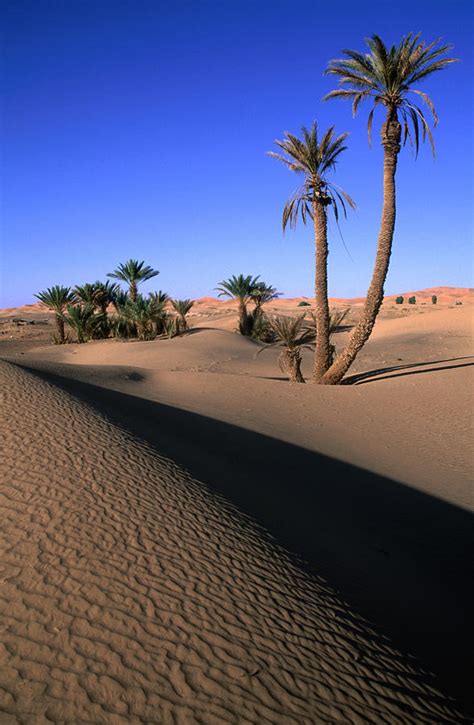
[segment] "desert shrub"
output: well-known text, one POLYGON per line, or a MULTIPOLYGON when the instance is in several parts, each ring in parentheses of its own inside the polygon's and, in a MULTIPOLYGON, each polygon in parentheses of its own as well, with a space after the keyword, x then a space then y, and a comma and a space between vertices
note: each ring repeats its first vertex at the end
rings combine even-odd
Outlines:
POLYGON ((395 303, 398 305, 403 304, 404 301, 404 297, 402 296, 397 296, 395 300, 395 303))
POLYGON ((186 316, 190 311, 194 305, 194 301, 189 299, 180 300, 172 299, 171 303, 178 316, 178 331, 182 332, 186 331, 189 327, 186 316))
POLYGON ((180 334, 181 330, 179 318, 174 316, 168 315, 163 319, 163 332, 162 334, 170 339, 180 334))
POLYGON ((273 343, 275 340, 275 334, 268 318, 265 314, 261 313, 254 318, 251 336, 254 339, 266 343, 273 343))
POLYGON ((431 301, 433 305, 437 304, 437 297, 436 295, 432 295, 431 300, 431 301))
POLYGON ((297 306, 300 307, 311 306, 311 303, 308 302, 303 300, 304 301, 300 301, 297 306))
POLYGON ((458 300, 455 303, 456 306, 462 305, 463 303, 462 301, 458 300))
POLYGON ((128 339, 137 337, 137 330, 135 325, 132 321, 119 316, 115 316, 110 319, 110 330, 113 337, 121 339, 128 339))
POLYGON ((411 296, 410 298, 409 296, 408 302, 409 304, 414 305, 416 304, 416 298, 415 296, 411 296))
POLYGON ((104 317, 101 313, 96 313, 94 307, 90 304, 80 304, 74 305, 70 304, 66 306, 67 313, 62 315, 63 320, 76 334, 78 343, 84 343, 91 339, 99 337, 105 322, 104 317))

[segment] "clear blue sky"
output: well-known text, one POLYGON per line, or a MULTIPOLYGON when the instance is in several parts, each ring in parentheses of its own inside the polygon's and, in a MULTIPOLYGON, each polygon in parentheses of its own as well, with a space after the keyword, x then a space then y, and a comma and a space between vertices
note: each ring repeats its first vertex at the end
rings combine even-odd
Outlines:
POLYGON ((333 122, 339 132, 350 131, 349 149, 342 157, 334 179, 355 198, 358 208, 341 227, 353 261, 348 256, 333 224, 331 228, 330 293, 339 297, 364 294, 371 272, 380 213, 382 161, 377 126, 372 150, 367 145, 365 108, 354 121, 348 104, 341 101, 322 103, 320 98, 334 86, 334 78, 322 76, 327 63, 345 47, 362 49, 364 38, 375 32, 391 43, 410 31, 421 31, 427 41, 442 35, 463 61, 428 79, 422 86, 434 99, 441 121, 435 132, 437 159, 433 161, 428 145, 423 147, 417 161, 408 147, 402 151, 398 176, 398 219, 387 293, 440 284, 472 286, 472 176, 473 0, 370 0, 330 2, 277 0, 2 0, 2 163, 1 284, 0 307, 33 301, 33 293, 56 283, 71 285, 102 278, 128 257, 144 259, 162 273, 143 290, 160 288, 179 298, 211 294, 218 281, 236 272, 259 274, 288 295, 312 295, 314 246, 311 227, 281 234, 281 209, 298 179, 265 154, 286 130, 294 132, 316 119, 323 130, 333 122))

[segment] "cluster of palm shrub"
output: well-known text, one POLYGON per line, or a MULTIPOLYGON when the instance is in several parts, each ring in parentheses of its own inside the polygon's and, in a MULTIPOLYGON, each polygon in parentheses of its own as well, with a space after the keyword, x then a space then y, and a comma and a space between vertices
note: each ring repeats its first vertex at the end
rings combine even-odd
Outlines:
MULTIPOLYGON (((310 311, 309 319, 306 319, 306 312, 295 317, 281 316, 271 316, 267 318, 269 327, 273 340, 258 351, 257 355, 269 348, 276 346, 284 348, 279 356, 279 365, 281 370, 289 379, 293 383, 305 383, 301 368, 303 349, 314 350, 316 341, 316 315, 310 311)), ((350 309, 335 310, 330 313, 329 331, 330 349, 330 363, 332 364, 336 356, 336 347, 333 341, 333 336, 340 328, 350 309)))
POLYGON ((160 273, 140 261, 131 259, 106 276, 126 283, 128 287, 127 291, 122 290, 118 282, 113 281, 88 283, 71 288, 57 285, 38 293, 36 297, 55 313, 56 332, 52 339, 57 345, 72 341, 65 329, 70 329, 78 343, 111 337, 127 339, 150 340, 160 337, 172 337, 184 333, 188 328, 187 316, 193 305, 193 300, 172 299, 163 291, 151 292, 146 297, 138 292, 138 285, 156 276, 160 273))
POLYGON ((273 341, 273 333, 263 307, 266 303, 276 300, 281 294, 276 288, 266 283, 257 276, 241 274, 220 282, 216 289, 221 297, 226 297, 237 301, 239 310, 238 331, 243 335, 259 340, 269 342, 273 341), (248 304, 253 305, 250 309, 248 304))

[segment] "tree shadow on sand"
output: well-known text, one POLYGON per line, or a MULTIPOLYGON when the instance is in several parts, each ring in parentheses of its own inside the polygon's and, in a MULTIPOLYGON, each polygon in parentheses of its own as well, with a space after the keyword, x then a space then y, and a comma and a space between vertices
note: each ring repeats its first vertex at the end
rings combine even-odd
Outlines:
POLYGON ((110 420, 146 442, 160 454, 173 460, 213 491, 223 496, 265 528, 278 544, 296 556, 299 566, 314 575, 323 577, 350 603, 351 607, 376 625, 399 650, 418 659, 422 667, 436 674, 437 679, 433 684, 446 693, 455 696, 463 707, 474 709, 469 674, 472 670, 472 573, 470 563, 474 549, 473 518, 467 511, 395 481, 332 458, 239 427, 163 404, 31 369, 35 375, 63 389, 92 406, 110 420))
POLYGON ((412 363, 381 368, 351 375, 343 379, 341 385, 358 385, 377 380, 384 380, 411 375, 417 375, 432 372, 441 371, 474 366, 474 356, 461 357, 423 362, 412 363), (427 365, 439 365, 443 363, 457 362, 458 361, 469 360, 472 362, 466 362, 454 365, 446 365, 442 367, 432 367, 426 368, 427 365), (392 372, 396 374, 390 375, 386 374, 392 372), (412 370, 415 368, 424 368, 420 369, 412 370), (402 372, 407 370, 411 372, 402 372))

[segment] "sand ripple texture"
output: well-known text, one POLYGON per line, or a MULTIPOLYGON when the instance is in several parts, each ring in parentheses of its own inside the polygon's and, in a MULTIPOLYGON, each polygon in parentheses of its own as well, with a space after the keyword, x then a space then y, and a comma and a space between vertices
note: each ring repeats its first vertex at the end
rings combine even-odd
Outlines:
POLYGON ((429 686, 429 681, 343 604, 327 585, 303 572, 258 526, 171 462, 72 397, 20 368, 0 362, 3 396, 1 432, 4 448, 1 471, 1 586, 0 722, 15 723, 275 723, 460 722, 449 701, 429 686))

